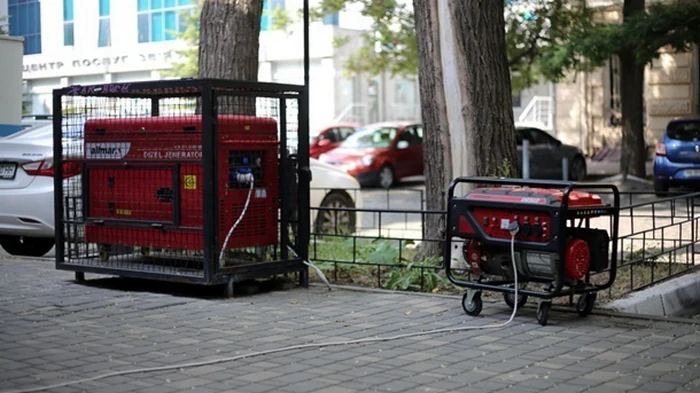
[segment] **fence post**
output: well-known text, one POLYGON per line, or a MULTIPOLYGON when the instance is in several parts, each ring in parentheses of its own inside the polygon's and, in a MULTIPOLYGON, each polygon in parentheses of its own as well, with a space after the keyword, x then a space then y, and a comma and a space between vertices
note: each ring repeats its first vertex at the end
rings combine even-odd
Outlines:
POLYGON ((562 171, 563 181, 568 181, 569 179, 569 177, 568 158, 564 157, 563 159, 562 157, 562 171))
POLYGON ((527 139, 523 138, 522 147, 522 178, 525 179, 529 179, 530 177, 529 154, 529 142, 527 139))

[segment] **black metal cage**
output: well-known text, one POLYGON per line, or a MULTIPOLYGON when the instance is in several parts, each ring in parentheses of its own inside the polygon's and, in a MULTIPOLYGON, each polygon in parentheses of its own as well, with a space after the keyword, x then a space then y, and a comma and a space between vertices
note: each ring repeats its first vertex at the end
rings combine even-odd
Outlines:
POLYGON ((298 274, 301 286, 308 284, 308 271, 304 262, 308 257, 309 227, 309 185, 308 130, 303 126, 307 113, 302 86, 203 79, 73 86, 54 91, 54 189, 57 269, 76 271, 76 278, 83 281, 85 272, 215 285, 227 284, 227 294, 231 294, 234 282, 291 273, 298 274))

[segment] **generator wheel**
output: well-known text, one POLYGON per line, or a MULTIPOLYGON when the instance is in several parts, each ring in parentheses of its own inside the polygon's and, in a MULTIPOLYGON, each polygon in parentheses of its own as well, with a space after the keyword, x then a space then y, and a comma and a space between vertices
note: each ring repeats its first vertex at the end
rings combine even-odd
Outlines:
POLYGON ((473 296, 471 302, 468 302, 468 296, 469 292, 466 292, 463 297, 462 301, 462 305, 464 310, 468 315, 473 316, 478 316, 482 310, 483 304, 481 297, 481 292, 476 292, 473 296))
POLYGON ((585 317, 589 315, 593 309, 596 298, 596 292, 586 293, 581 295, 578 300, 576 306, 577 313, 582 317, 585 317))
POLYGON ((546 326, 548 321, 548 316, 551 306, 551 302, 547 301, 544 301, 539 303, 538 309, 536 314, 538 323, 543 326, 546 326))
MULTIPOLYGON (((508 292, 504 293, 504 300, 507 305, 511 308, 514 308, 514 297, 515 299, 514 293, 511 293, 508 292)), ((517 305, 519 309, 523 307, 526 303, 528 299, 527 295, 518 294, 518 300, 517 305)))
POLYGON ((105 250, 101 250, 99 253, 99 255, 100 261, 104 262, 108 261, 109 257, 109 252, 105 250))
POLYGON ((140 250, 141 255, 144 256, 150 256, 151 252, 151 249, 148 247, 141 247, 140 250))

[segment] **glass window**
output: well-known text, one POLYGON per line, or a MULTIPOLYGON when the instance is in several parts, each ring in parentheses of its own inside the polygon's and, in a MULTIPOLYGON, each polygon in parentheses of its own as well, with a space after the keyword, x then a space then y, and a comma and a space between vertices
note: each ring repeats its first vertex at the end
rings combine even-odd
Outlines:
POLYGON ((347 148, 386 148, 390 147, 398 131, 396 128, 390 127, 382 127, 378 128, 368 128, 362 129, 351 135, 342 143, 342 147, 347 148))
POLYGON ((186 28, 185 19, 181 17, 181 14, 192 10, 192 0, 139 0, 138 5, 138 38, 139 42, 153 42, 176 39, 176 33, 184 31, 186 28))
POLYGON ((99 21, 98 44, 99 47, 106 47, 111 46, 111 34, 110 11, 110 0, 99 0, 99 21))
POLYGON ((111 39, 110 18, 101 18, 99 22, 99 28, 98 47, 107 47, 111 46, 111 39))
POLYGON ((326 25, 331 25, 338 26, 339 24, 339 14, 337 13, 332 13, 334 14, 325 15, 323 18, 323 24, 326 25))
POLYGON ((138 42, 141 43, 150 41, 149 30, 149 14, 148 13, 144 14, 138 14, 138 42))
POLYGON ((110 0, 99 0, 99 14, 101 17, 110 15, 110 0))
POLYGON ((74 0, 63 0, 63 9, 64 31, 64 46, 70 46, 74 45, 74 0))
POLYGON ((24 54, 28 55, 41 53, 41 29, 40 6, 39 0, 13 0, 8 3, 9 28, 10 35, 24 37, 24 54))

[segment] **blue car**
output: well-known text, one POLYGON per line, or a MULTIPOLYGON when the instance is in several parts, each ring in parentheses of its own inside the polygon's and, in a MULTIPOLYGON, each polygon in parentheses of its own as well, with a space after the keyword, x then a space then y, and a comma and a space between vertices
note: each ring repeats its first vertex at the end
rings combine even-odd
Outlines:
POLYGON ((654 190, 659 195, 663 195, 672 186, 700 186, 700 118, 684 119, 671 121, 668 125, 663 137, 657 144, 654 165, 654 190))

